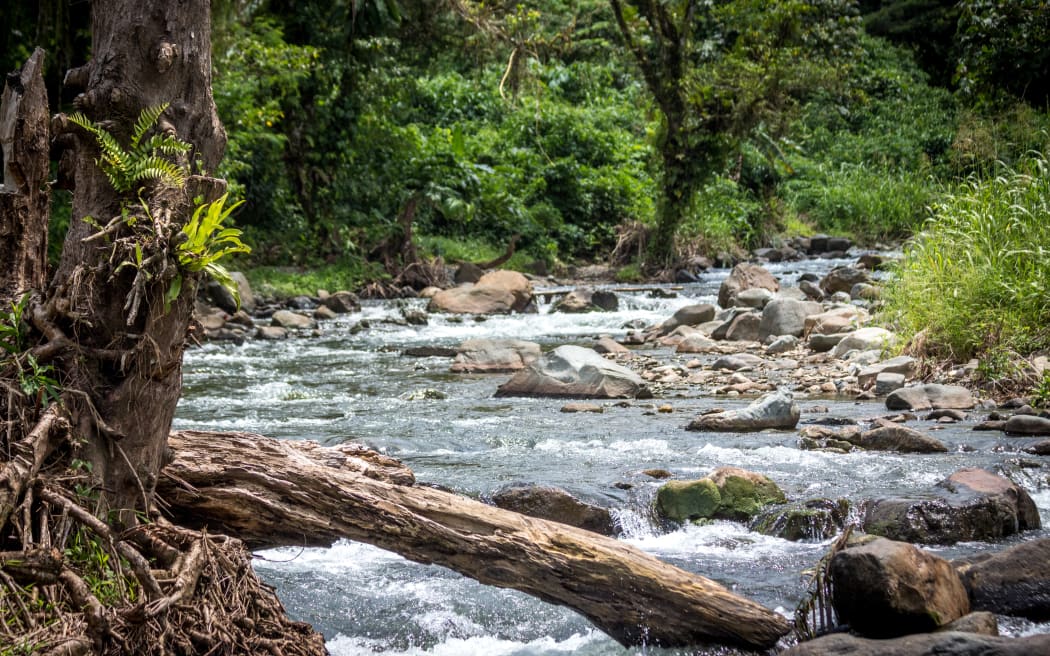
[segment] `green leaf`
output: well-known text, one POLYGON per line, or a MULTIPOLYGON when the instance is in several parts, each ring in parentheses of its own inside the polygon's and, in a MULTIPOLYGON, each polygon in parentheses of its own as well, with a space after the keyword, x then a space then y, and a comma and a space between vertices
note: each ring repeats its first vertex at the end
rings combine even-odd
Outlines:
POLYGON ((173 302, 179 297, 182 288, 183 278, 181 274, 177 274, 172 280, 164 297, 164 309, 165 313, 169 312, 172 301, 173 302))

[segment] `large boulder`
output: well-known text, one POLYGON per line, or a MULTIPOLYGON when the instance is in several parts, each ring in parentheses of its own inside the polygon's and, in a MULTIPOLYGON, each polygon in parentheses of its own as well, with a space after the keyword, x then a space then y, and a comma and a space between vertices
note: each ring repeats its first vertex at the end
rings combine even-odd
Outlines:
POLYGON ((871 282, 867 272, 863 270, 849 266, 842 266, 833 269, 820 280, 820 287, 825 293, 829 295, 839 292, 844 292, 849 293, 855 284, 871 282))
POLYGON ((968 468, 959 470, 927 491, 918 498, 893 498, 876 500, 869 505, 864 515, 863 528, 870 533, 905 542, 932 544, 951 544, 962 541, 978 541, 1002 538, 1021 531, 1041 528, 1041 522, 1037 507, 1028 493, 1023 488, 1006 478, 982 469, 968 468))
POLYGON ((501 488, 492 494, 492 502, 498 507, 530 516, 557 522, 609 536, 617 535, 615 523, 608 509, 577 499, 565 490, 557 487, 525 484, 513 484, 501 488))
POLYGON ((794 401, 790 392, 778 391, 761 397, 743 409, 723 411, 698 416, 687 426, 687 430, 700 431, 722 431, 743 432, 756 431, 769 428, 784 429, 794 429, 800 418, 800 408, 794 401))
POLYGON ((1007 419, 1003 427, 1004 431, 1009 435, 1030 436, 1045 436, 1050 435, 1050 419, 1044 417, 1033 415, 1024 415, 1018 414, 1007 419))
POLYGON ((1013 546, 995 554, 983 554, 968 560, 954 563, 970 596, 971 604, 974 608, 1005 615, 1020 616, 1039 622, 1050 620, 1050 538, 1041 538, 1013 546))
POLYGON ((908 410, 913 411, 935 409, 967 409, 972 408, 976 405, 976 401, 969 390, 964 387, 931 383, 898 389, 887 396, 886 403, 887 408, 891 410, 908 410))
POLYGON ((658 490, 656 503, 658 511, 665 517, 679 522, 706 519, 726 519, 743 521, 751 518, 767 505, 784 503, 787 499, 777 484, 764 475, 734 467, 720 467, 705 478, 692 481, 668 481, 658 490))
POLYGON ((758 341, 760 333, 761 316, 756 312, 749 311, 745 312, 738 312, 712 331, 711 336, 715 339, 731 341, 758 341))
POLYGON ((618 297, 612 292, 587 288, 572 290, 553 305, 550 312, 577 313, 583 313, 599 311, 615 311, 618 307, 618 297))
POLYGON ((818 303, 801 301, 789 298, 776 298, 766 304, 763 310, 759 330, 759 341, 763 341, 770 336, 791 335, 800 338, 804 332, 806 317, 821 313, 823 307, 818 303))
POLYGON ((497 389, 496 397, 517 396, 566 397, 579 398, 634 398, 647 392, 644 381, 635 373, 629 369, 606 359, 593 350, 573 345, 565 345, 557 348, 526 367, 497 389))
POLYGON ((471 339, 463 342, 458 349, 450 370, 455 373, 506 373, 520 370, 541 357, 541 350, 539 344, 521 340, 511 340, 471 339))
POLYGON ((999 637, 952 631, 911 635, 889 640, 873 640, 842 633, 826 635, 811 641, 801 643, 783 652, 782 656, 1010 656, 1031 656, 1037 654, 1050 654, 1050 635, 1046 634, 1017 638, 999 637))
POLYGON ((834 348, 832 352, 833 358, 842 359, 852 351, 883 350, 895 341, 895 334, 885 329, 877 327, 865 327, 852 332, 842 339, 834 348))
POLYGON ((780 287, 778 282, 769 271, 758 265, 747 263, 742 263, 735 266, 720 287, 718 295, 718 304, 725 309, 736 305, 736 297, 744 290, 754 288, 761 288, 776 293, 780 287))
POLYGON ((969 598, 955 570, 947 560, 902 542, 877 538, 868 542, 839 551, 831 560, 829 571, 832 580, 833 604, 839 619, 861 635, 874 638, 888 638, 930 631, 970 613, 969 598))
POLYGON ((501 314, 526 311, 533 304, 533 292, 531 284, 525 276, 517 272, 501 270, 486 273, 473 285, 462 285, 437 292, 431 299, 427 309, 431 312, 438 312, 468 314, 501 314))

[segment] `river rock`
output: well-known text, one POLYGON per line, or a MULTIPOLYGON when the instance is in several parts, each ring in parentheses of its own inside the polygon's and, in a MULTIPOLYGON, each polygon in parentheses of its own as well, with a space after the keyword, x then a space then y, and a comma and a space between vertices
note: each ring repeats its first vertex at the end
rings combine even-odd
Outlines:
POLYGON ((761 310, 772 300, 774 296, 773 292, 768 289, 758 287, 746 289, 737 294, 735 302, 735 307, 746 307, 761 310))
MULTIPOLYGON (((943 631, 952 631, 990 636, 999 636, 998 621, 996 615, 993 613, 985 611, 974 611, 937 629, 938 632, 943 631)), ((971 607, 973 607, 973 602, 971 597, 971 607)))
POLYGON ((1032 436, 1045 436, 1050 435, 1050 419, 1034 415, 1027 415, 1015 414, 1007 419, 1002 429, 1009 435, 1032 436))
POLYGON ((223 284, 213 280, 209 281, 206 287, 207 293, 213 304, 230 314, 235 314, 240 308, 248 312, 253 312, 256 308, 256 302, 249 283, 245 275, 241 272, 230 272, 231 277, 235 284, 238 293, 236 298, 223 284))
POLYGON ((934 633, 910 635, 890 640, 873 640, 842 633, 826 635, 811 641, 801 643, 783 652, 782 656, 1010 656, 1032 656, 1036 654, 1050 654, 1050 634, 1036 635, 1020 638, 998 637, 959 632, 938 632, 934 633))
POLYGON ((815 334, 810 334, 807 344, 811 350, 817 353, 824 353, 830 351, 836 347, 844 338, 848 336, 848 333, 828 334, 815 334))
POLYGON ((712 338, 730 341, 759 341, 761 318, 759 314, 750 311, 737 314, 714 330, 711 334, 712 338))
POLYGON ((676 352, 681 353, 705 353, 715 351, 718 349, 717 343, 699 332, 685 337, 676 345, 676 352))
POLYGON ((598 311, 615 311, 618 307, 618 300, 615 294, 608 291, 585 288, 571 291, 563 297, 551 308, 551 312, 576 313, 582 313, 598 311))
POLYGON ((657 492, 657 509, 665 517, 680 522, 712 518, 744 521, 755 515, 766 505, 785 502, 786 498, 778 486, 766 476, 734 467, 721 467, 705 478, 692 481, 668 481, 657 492))
POLYGON ((778 391, 761 397, 743 409, 724 411, 698 416, 687 426, 687 430, 700 431, 726 431, 741 432, 756 431, 768 428, 793 429, 798 423, 800 416, 799 406, 794 402, 790 392, 778 391))
POLYGON ((761 357, 747 353, 740 353, 727 355, 717 358, 712 364, 712 369, 718 370, 721 369, 736 371, 747 368, 752 368, 756 366, 761 365, 764 361, 761 357))
POLYGON ((327 297, 322 301, 323 305, 338 314, 350 313, 360 311, 361 307, 360 302, 357 296, 351 292, 347 291, 337 291, 327 297))
POLYGON ((879 374, 886 373, 894 373, 903 375, 906 379, 914 374, 916 366, 916 360, 909 356, 898 356, 893 358, 868 366, 861 370, 857 375, 857 384, 863 389, 870 387, 875 383, 879 374))
POLYGON ((316 322, 310 317, 287 310, 278 310, 272 315, 271 320, 272 325, 288 329, 311 329, 316 327, 316 322))
POLYGON ((820 284, 821 289, 828 295, 832 295, 839 292, 849 293, 854 285, 861 283, 866 283, 871 281, 866 271, 849 266, 842 266, 833 269, 821 279, 820 284))
POLYGON ((604 408, 600 405, 591 403, 575 402, 564 405, 559 411, 563 413, 604 413, 604 408))
POLYGON ((459 350, 455 348, 435 346, 420 346, 418 347, 411 347, 402 351, 402 355, 410 357, 438 357, 453 358, 458 354, 459 350))
POLYGON ((721 284, 718 295, 718 303, 721 307, 726 308, 735 306, 737 296, 745 289, 762 288, 774 293, 778 291, 780 286, 777 280, 764 268, 758 265, 747 263, 740 263, 733 268, 729 275, 721 284))
POLYGON ((594 349, 597 352, 601 354, 617 354, 630 353, 630 350, 626 347, 608 336, 602 336, 595 342, 594 349))
POLYGON ((922 410, 952 408, 957 409, 967 409, 972 408, 976 405, 976 401, 969 390, 964 387, 931 383, 903 388, 891 393, 886 400, 886 407, 891 410, 922 410))
POLYGON ((431 298, 427 310, 431 312, 483 315, 488 314, 503 314, 513 312, 525 312, 533 303, 532 285, 525 276, 517 272, 501 270, 487 273, 473 285, 463 285, 440 291, 431 298))
POLYGON ((801 280, 799 283, 799 288, 807 298, 817 302, 824 301, 825 295, 817 283, 807 280, 801 280))
POLYGON ((888 638, 934 630, 969 613, 970 607, 968 595, 952 565, 944 559, 906 543, 879 538, 839 551, 831 560, 829 571, 832 581, 833 605, 840 620, 865 637, 888 638))
POLYGON ((971 468, 959 470, 924 493, 921 498, 902 498, 877 500, 868 506, 863 523, 864 531, 900 541, 931 544, 951 544, 962 541, 974 541, 998 539, 1021 531, 1041 528, 1041 522, 1037 508, 1027 491, 1008 479, 982 469, 971 468))
POLYGON ((765 350, 766 354, 776 355, 791 351, 798 347, 800 343, 799 338, 793 335, 781 335, 768 344, 765 350))
POLYGON ((805 318, 804 332, 809 335, 818 334, 826 335, 842 333, 848 333, 858 328, 862 323, 868 319, 868 314, 862 309, 851 305, 831 309, 820 313, 810 315, 805 318))
POLYGON ((885 396, 895 391, 904 387, 905 383, 905 376, 902 374, 887 372, 882 372, 877 375, 875 383, 875 387, 874 391, 877 396, 885 396))
POLYGON ((844 499, 835 500, 827 499, 811 499, 803 502, 796 502, 785 506, 767 507, 757 516, 750 526, 750 530, 763 534, 792 541, 823 541, 836 535, 843 529, 849 510, 849 502, 844 499))
POLYGON ((458 349, 450 369, 454 373, 507 373, 521 370, 541 357, 541 350, 538 343, 509 339, 496 340, 490 339, 470 339, 463 342, 458 349))
POLYGON ((683 307, 676 311, 674 315, 660 324, 656 330, 658 336, 662 336, 668 334, 680 326, 696 326, 714 320, 717 310, 712 304, 707 303, 690 305, 683 307))
POLYGON ((791 335, 800 338, 804 332, 806 317, 821 313, 822 309, 820 303, 800 301, 788 298, 776 298, 765 305, 762 313, 759 331, 759 339, 764 340, 770 336, 791 335))
POLYGON ((563 345, 530 364, 497 389, 496 397, 517 396, 564 397, 585 398, 633 398, 648 392, 643 380, 633 371, 606 359, 593 350, 573 345, 563 345))
POLYGON ((477 283, 484 274, 484 270, 479 267, 475 264, 470 262, 462 262, 456 270, 453 277, 454 282, 458 285, 468 283, 477 283))
POLYGON ((498 507, 530 516, 557 522, 612 537, 617 534, 616 526, 608 509, 579 500, 565 490, 557 487, 519 484, 502 487, 492 495, 492 502, 498 507))
POLYGON ((879 299, 881 295, 881 291, 878 286, 867 283, 857 283, 851 288, 849 292, 851 299, 856 300, 861 300, 874 301, 879 299))
POLYGON ((261 326, 256 329, 255 336, 256 339, 265 340, 280 340, 288 338, 288 329, 278 326, 261 326))
POLYGON ((892 451, 902 453, 943 453, 948 451, 947 446, 942 442, 916 430, 895 424, 881 426, 864 432, 848 440, 856 446, 867 450, 884 451, 892 451))
POLYGON ((1050 621, 1050 538, 1040 538, 991 554, 983 554, 953 563, 956 567, 963 583, 969 593, 972 606, 978 609, 1005 615, 1024 617, 1034 621, 1050 621))
POLYGON ((877 327, 865 327, 850 333, 837 344, 831 353, 833 358, 842 359, 851 351, 883 350, 893 342, 895 338, 893 333, 885 329, 877 327))

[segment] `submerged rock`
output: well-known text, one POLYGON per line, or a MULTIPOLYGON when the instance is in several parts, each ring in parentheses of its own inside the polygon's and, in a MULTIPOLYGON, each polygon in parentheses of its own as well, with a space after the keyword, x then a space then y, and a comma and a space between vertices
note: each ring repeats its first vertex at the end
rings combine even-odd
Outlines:
POLYGON ((565 345, 557 348, 526 367, 497 389, 496 397, 520 396, 572 397, 577 398, 632 398, 647 394, 645 383, 637 374, 623 366, 607 360, 594 350, 572 345, 565 345))
POLYGON ((766 476, 734 467, 721 467, 705 478, 692 481, 668 481, 658 490, 656 503, 658 511, 665 517, 680 522, 703 519, 727 519, 741 521, 751 518, 766 505, 785 502, 786 498, 778 486, 766 476))
POLYGON ((916 430, 895 424, 890 424, 871 429, 846 439, 856 446, 867 450, 890 451, 905 453, 943 453, 948 451, 947 446, 940 441, 916 430))
POLYGON ((765 508, 755 519, 750 526, 752 531, 792 541, 821 541, 829 539, 839 533, 843 528, 848 515, 850 505, 847 499, 834 500, 821 498, 790 504, 786 506, 765 508))
POLYGON ((778 391, 763 396, 745 408, 702 415, 696 418, 687 426, 687 430, 702 431, 732 431, 736 432, 755 431, 769 428, 792 429, 798 424, 801 413, 790 392, 778 391))
POLYGON ((892 539, 915 543, 938 544, 997 539, 1022 531, 1040 528, 1041 522, 1038 510, 1027 491, 1008 479, 983 469, 970 468, 959 470, 924 493, 921 498, 900 498, 882 499, 872 502, 865 514, 863 525, 864 531, 892 539))
POLYGON ((557 522, 608 536, 615 536, 618 532, 614 521, 608 509, 578 499, 564 489, 558 487, 523 484, 515 484, 501 488, 492 494, 492 502, 498 507, 530 516, 557 522))
POLYGON ((833 605, 840 620, 862 635, 874 638, 887 638, 930 631, 970 613, 969 598, 956 572, 948 561, 906 543, 878 538, 863 544, 846 548, 832 558, 829 569, 833 587, 833 605))

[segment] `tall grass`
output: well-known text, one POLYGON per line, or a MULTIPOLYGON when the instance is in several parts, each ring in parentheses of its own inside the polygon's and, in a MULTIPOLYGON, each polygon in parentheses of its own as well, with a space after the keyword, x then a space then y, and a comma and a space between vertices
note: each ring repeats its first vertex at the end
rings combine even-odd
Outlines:
POLYGON ((1009 350, 1022 355, 1050 346, 1050 166, 1044 154, 1031 154, 1010 168, 1004 166, 997 176, 967 181, 933 206, 933 215, 907 247, 894 279, 889 283, 884 316, 908 336, 925 331, 926 353, 959 361, 1009 350))

